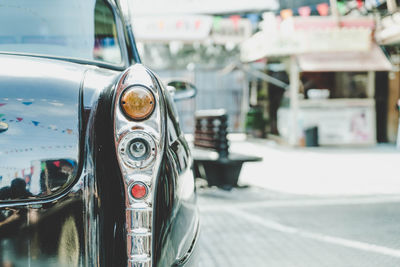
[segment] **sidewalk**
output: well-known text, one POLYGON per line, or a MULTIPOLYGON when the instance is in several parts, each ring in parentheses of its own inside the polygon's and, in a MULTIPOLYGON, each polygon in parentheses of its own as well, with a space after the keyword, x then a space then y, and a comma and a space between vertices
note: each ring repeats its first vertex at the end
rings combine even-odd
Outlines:
POLYGON ((239 180, 239 184, 256 186, 274 191, 293 194, 330 196, 335 195, 363 195, 386 194, 400 194, 400 152, 393 146, 383 145, 367 148, 293 148, 277 145, 275 142, 263 139, 245 139, 244 135, 230 135, 230 151, 245 154, 263 157, 263 162, 244 164, 239 180))

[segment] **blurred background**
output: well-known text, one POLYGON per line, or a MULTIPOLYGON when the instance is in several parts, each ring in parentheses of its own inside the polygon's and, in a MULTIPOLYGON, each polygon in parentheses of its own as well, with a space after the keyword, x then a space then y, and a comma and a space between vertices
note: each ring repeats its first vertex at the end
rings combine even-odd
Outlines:
POLYGON ((176 102, 181 126, 192 146, 198 180, 199 206, 202 215, 201 266, 400 266, 400 229, 399 120, 400 76, 400 11, 396 0, 335 1, 309 0, 249 0, 245 1, 209 0, 134 1, 133 27, 143 63, 153 69, 166 81, 179 78, 191 82, 198 90, 194 98, 176 102))

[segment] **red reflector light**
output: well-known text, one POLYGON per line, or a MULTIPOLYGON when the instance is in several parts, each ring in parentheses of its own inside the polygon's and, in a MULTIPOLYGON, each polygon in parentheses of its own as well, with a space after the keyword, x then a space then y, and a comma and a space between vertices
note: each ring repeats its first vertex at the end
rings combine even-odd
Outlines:
POLYGON ((146 197, 148 193, 148 188, 145 184, 140 182, 135 182, 131 188, 131 194, 134 199, 142 199, 146 197))

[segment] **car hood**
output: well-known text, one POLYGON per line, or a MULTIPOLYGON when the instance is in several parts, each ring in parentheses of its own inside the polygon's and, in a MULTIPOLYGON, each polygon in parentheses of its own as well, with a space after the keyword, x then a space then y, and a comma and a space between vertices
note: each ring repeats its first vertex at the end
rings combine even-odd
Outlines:
POLYGON ((68 185, 77 175, 79 163, 79 157, 81 103, 83 98, 82 89, 85 73, 92 67, 63 61, 24 56, 10 55, 0 55, 0 201, 10 199, 23 199, 35 196, 45 197, 60 191, 68 185))

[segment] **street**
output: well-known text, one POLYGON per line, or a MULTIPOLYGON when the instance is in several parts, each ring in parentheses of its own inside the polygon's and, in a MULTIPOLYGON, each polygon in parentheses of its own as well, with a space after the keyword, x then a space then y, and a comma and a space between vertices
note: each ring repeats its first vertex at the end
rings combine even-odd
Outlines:
POLYGON ((400 229, 398 225, 400 218, 400 196, 390 195, 379 195, 356 197, 331 197, 325 198, 273 193, 266 189, 254 188, 234 189, 230 192, 212 188, 199 190, 199 206, 201 213, 201 222, 202 228, 200 246, 201 266, 213 267, 233 266, 310 267, 330 266, 334 267, 355 266, 391 267, 400 265, 400 229))
POLYGON ((238 135, 230 135, 230 148, 232 152, 259 156, 263 158, 262 162, 244 164, 238 184, 243 188, 235 188, 231 191, 226 191, 215 188, 199 188, 199 207, 201 214, 201 266, 211 267, 236 266, 309 267, 369 267, 386 267, 400 266, 400 182, 398 178, 398 152, 391 146, 378 146, 371 148, 290 148, 260 139, 246 139, 238 135))

